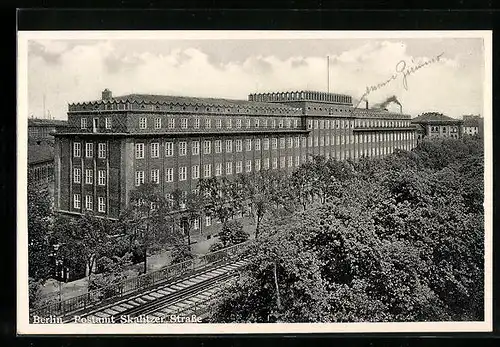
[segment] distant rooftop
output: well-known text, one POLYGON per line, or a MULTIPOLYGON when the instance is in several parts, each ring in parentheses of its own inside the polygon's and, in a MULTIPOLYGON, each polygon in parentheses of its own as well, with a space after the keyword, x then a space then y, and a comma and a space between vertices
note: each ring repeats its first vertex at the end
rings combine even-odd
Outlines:
POLYGON ((43 144, 39 145, 28 145, 28 164, 33 164, 54 160, 54 150, 52 146, 46 144, 43 144))
POLYGON ((418 123, 437 122, 462 122, 462 120, 456 119, 437 112, 427 112, 422 114, 417 117, 412 119, 413 124, 414 123, 418 123))
POLYGON ((288 102, 305 101, 329 103, 347 105, 352 105, 352 97, 348 95, 334 93, 314 91, 288 91, 284 92, 256 93, 248 95, 248 100, 254 102, 281 102, 285 103, 288 102))
POLYGON ((38 118, 29 118, 28 121, 28 126, 65 126, 69 123, 65 120, 48 119, 38 118))

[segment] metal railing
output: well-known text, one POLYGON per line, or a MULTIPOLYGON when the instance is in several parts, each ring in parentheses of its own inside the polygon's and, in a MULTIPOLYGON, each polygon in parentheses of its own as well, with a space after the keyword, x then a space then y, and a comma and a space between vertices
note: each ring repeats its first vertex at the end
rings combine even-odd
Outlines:
POLYGON ((203 268, 227 262, 243 255, 251 241, 245 241, 245 242, 213 252, 204 255, 184 262, 168 266, 156 271, 140 275, 136 277, 127 279, 105 287, 90 291, 84 294, 46 305, 42 307, 32 310, 30 316, 48 317, 49 316, 63 316, 69 313, 87 309, 98 304, 104 304, 134 293, 154 286, 164 282, 174 280, 203 268))

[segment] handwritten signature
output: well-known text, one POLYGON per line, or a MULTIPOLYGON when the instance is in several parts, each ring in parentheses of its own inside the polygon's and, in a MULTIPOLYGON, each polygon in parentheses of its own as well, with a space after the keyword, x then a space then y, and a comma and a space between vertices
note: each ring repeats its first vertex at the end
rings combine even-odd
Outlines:
POLYGON ((424 67, 440 61, 441 57, 443 56, 444 52, 443 52, 438 55, 434 56, 433 58, 419 64, 413 65, 408 65, 406 61, 402 60, 397 63, 395 67, 396 72, 391 77, 384 81, 375 85, 367 86, 365 92, 360 99, 358 103, 354 109, 356 110, 361 102, 365 100, 368 95, 372 92, 380 89, 389 84, 393 81, 402 76, 403 87, 408 91, 408 76, 414 73, 420 69, 424 67))

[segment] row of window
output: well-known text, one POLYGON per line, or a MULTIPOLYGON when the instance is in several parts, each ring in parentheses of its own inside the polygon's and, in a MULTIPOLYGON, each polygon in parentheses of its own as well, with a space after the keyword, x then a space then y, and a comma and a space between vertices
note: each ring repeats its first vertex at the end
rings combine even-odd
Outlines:
MULTIPOLYGON (((104 120, 104 125, 105 129, 111 129, 112 127, 112 118, 110 117, 105 117, 104 120)), ((80 125, 81 129, 87 129, 88 127, 87 118, 83 117, 80 120, 80 125)), ((94 118, 93 119, 93 124, 92 124, 94 131, 99 127, 100 119, 102 118, 96 117, 94 118)))
POLYGON ((307 123, 307 129, 331 129, 338 128, 345 129, 343 128, 364 127, 403 127, 410 126, 410 120, 392 121, 394 120, 380 120, 376 119, 368 120, 359 119, 353 120, 344 119, 328 120, 313 120, 309 119, 307 123))
MULTIPOLYGON (((84 209, 89 211, 93 211, 94 209, 94 203, 93 196, 91 195, 85 195, 85 204, 84 209)), ((105 213, 106 211, 106 202, 104 197, 98 197, 98 212, 105 213)), ((73 194, 73 205, 74 209, 81 209, 81 195, 79 194, 73 194)))
MULTIPOLYGON (((90 142, 86 142, 85 145, 85 157, 90 158, 94 157, 94 143, 90 142)), ((106 157, 107 149, 106 143, 98 143, 98 158, 103 159, 107 158, 106 157)), ((76 157, 81 157, 81 143, 79 142, 74 142, 73 145, 73 156, 76 157)))
MULTIPOLYGON (((213 173, 216 177, 224 175, 232 175, 234 173, 238 174, 244 171, 248 173, 261 170, 261 159, 256 159, 253 161, 251 160, 231 162, 226 162, 224 168, 222 163, 216 163, 212 172, 212 164, 205 164, 201 167, 198 165, 191 165, 191 179, 198 179, 202 176, 204 178, 211 178, 213 173)), ((262 160, 262 169, 268 169, 270 168, 275 169, 288 167, 299 166, 301 162, 301 156, 289 156, 288 158, 280 156, 278 164, 278 158, 272 158, 272 163, 269 157, 262 160)), ((183 166, 178 168, 177 173, 177 181, 186 181, 188 176, 188 167, 183 166)), ((138 186, 145 183, 145 171, 141 170, 137 170, 135 173, 135 185, 138 186)), ((152 169, 150 172, 150 182, 160 184, 160 169, 152 169)), ((174 182, 174 168, 165 168, 165 182, 174 182)), ((302 162, 306 162, 306 156, 305 153, 302 157, 302 162)))
MULTIPOLYGON (((382 134, 380 133, 350 135, 314 136, 309 137, 309 147, 326 146, 330 146, 330 138, 332 145, 389 141, 409 140, 414 138, 413 133, 407 132, 401 133, 382 134)), ((233 150, 233 140, 234 142, 236 152, 242 152, 244 145, 245 151, 252 151, 252 141, 254 150, 261 151, 261 139, 246 139, 243 141, 242 139, 232 140, 229 139, 224 141, 225 152, 230 154, 233 150)), ((306 147, 306 137, 286 138, 279 138, 279 149, 306 147)), ((266 138, 262 140, 263 150, 269 150, 271 141, 271 149, 278 149, 278 138, 270 139, 266 138)), ((145 156, 145 143, 135 143, 135 159, 143 159, 145 156)), ((160 142, 155 142, 150 144, 150 158, 160 158, 160 142)), ((188 146, 186 141, 181 141, 177 143, 179 156, 186 156, 188 146)), ((165 156, 170 157, 174 155, 174 142, 165 142, 165 156)), ((200 155, 200 141, 191 141, 191 155, 200 155)), ((212 148, 212 140, 205 140, 203 143, 203 154, 211 154, 212 148)), ((214 140, 214 153, 223 153, 223 140, 214 140)))
MULTIPOLYGON (((85 169, 85 176, 84 183, 90 185, 94 184, 94 170, 92 169, 85 169)), ((82 172, 81 168, 77 167, 73 167, 73 183, 81 183, 82 181, 82 172)), ((106 184, 106 170, 98 170, 97 173, 98 173, 97 180, 97 184, 101 186, 105 186, 106 184)))
MULTIPOLYGON (((443 133, 447 131, 447 127, 445 126, 439 127, 441 126, 431 126, 431 131, 434 132, 439 132, 440 128, 443 133)), ((454 133, 458 132, 458 127, 456 126, 451 126, 450 129, 450 131, 454 133)))
MULTIPOLYGON (((248 129, 252 127, 275 128, 297 128, 299 125, 299 119, 286 119, 280 118, 267 120, 269 119, 240 119, 226 118, 224 119, 218 118, 214 120, 215 129, 229 128, 240 128, 244 127, 248 129)), ((190 128, 197 129, 211 129, 213 125, 213 118, 207 118, 201 119, 196 117, 192 118, 180 118, 168 117, 166 120, 166 129, 175 129, 177 120, 180 129, 186 129, 190 128)), ((148 118, 144 117, 139 117, 139 129, 148 129, 148 118)), ((153 125, 154 129, 162 129, 162 118, 155 118, 153 121, 153 125)))

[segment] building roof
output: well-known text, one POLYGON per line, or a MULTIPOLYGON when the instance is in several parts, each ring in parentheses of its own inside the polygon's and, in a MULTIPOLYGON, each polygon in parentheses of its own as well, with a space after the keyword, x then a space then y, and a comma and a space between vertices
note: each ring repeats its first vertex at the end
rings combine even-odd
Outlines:
POLYGON ((296 107, 292 107, 288 105, 268 102, 258 102, 236 99, 215 98, 195 97, 164 95, 142 94, 129 94, 127 95, 113 97, 108 100, 98 100, 87 102, 72 104, 74 105, 103 103, 124 102, 134 102, 148 104, 175 104, 182 105, 203 106, 238 107, 236 106, 253 107, 265 107, 275 109, 284 109, 282 108, 293 110, 297 109, 296 107))
POLYGON ((463 116, 464 126, 469 127, 479 127, 483 120, 479 115, 465 115, 463 116))
POLYGON ((438 122, 462 122, 461 120, 450 117, 447 116, 441 113, 435 112, 427 112, 422 114, 417 117, 412 119, 413 124, 414 123, 419 123, 438 122))
POLYGON ((54 150, 52 146, 46 144, 42 144, 38 145, 34 144, 32 145, 28 145, 28 163, 29 165, 43 162, 50 161, 54 159, 54 150))
POLYGON ((365 107, 360 107, 361 105, 356 108, 353 109, 352 114, 357 117, 364 117, 371 118, 369 117, 378 118, 382 118, 386 117, 389 118, 393 118, 410 119, 410 115, 409 115, 402 113, 392 112, 385 109, 375 108, 370 108, 366 109, 365 107))
POLYGON ((35 126, 33 127, 43 126, 47 127, 48 126, 67 126, 68 124, 67 120, 46 119, 38 118, 29 118, 28 121, 28 126, 35 126))

